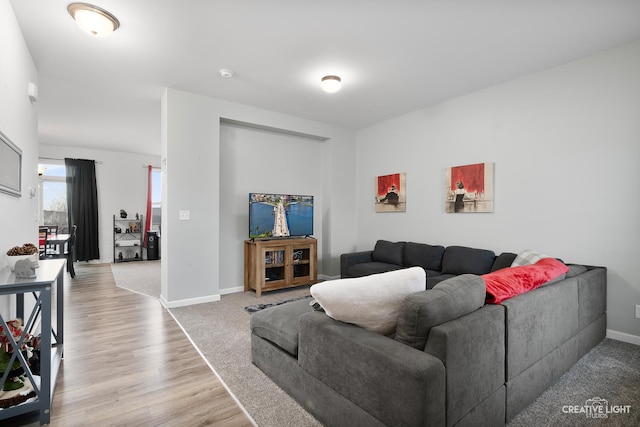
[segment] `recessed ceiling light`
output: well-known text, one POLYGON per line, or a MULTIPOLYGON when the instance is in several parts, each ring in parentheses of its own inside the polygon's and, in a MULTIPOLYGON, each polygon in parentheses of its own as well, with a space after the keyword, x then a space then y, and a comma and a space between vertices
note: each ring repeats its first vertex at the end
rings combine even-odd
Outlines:
POLYGON ((341 86, 341 77, 333 75, 329 75, 321 78, 321 86, 322 90, 328 93, 334 93, 340 90, 341 86))
POLYGON ((120 24, 117 18, 107 11, 99 7, 86 3, 72 3, 68 5, 68 11, 81 29, 86 32, 97 37, 104 37, 109 35, 119 28, 120 24))
POLYGON ((234 72, 232 70, 228 69, 220 69, 219 72, 222 77, 229 78, 233 76, 234 74, 234 72))

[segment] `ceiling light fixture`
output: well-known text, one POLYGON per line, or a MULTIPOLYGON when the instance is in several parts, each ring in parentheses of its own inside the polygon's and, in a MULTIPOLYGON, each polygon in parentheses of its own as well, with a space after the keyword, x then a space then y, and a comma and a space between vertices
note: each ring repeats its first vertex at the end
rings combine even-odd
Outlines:
POLYGON ((82 30, 96 37, 105 37, 111 34, 119 28, 120 24, 117 18, 107 11, 99 7, 85 3, 70 3, 67 9, 70 14, 82 30))
POLYGON ((220 69, 219 72, 222 77, 229 78, 233 76, 234 74, 234 72, 232 70, 228 69, 220 69))
POLYGON ((324 92, 329 93, 334 93, 340 90, 341 86, 341 78, 337 76, 333 75, 329 75, 321 78, 321 87, 324 92))

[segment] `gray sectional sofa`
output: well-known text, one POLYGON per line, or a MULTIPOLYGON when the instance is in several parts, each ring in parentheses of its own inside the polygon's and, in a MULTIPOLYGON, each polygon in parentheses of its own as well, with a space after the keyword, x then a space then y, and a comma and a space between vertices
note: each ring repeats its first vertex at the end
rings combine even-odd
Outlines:
POLYGON ((442 246, 411 242, 391 242, 380 239, 372 250, 350 253, 341 255, 341 278, 358 277, 410 267, 419 266, 424 269, 427 275, 427 289, 431 288, 436 284, 446 279, 462 274, 473 274, 480 275, 509 266, 518 254, 512 253, 503 253, 497 257, 493 250, 472 248, 461 246, 450 246, 446 248, 442 246))
POLYGON ((311 307, 308 300, 297 301, 259 311, 251 317, 252 361, 266 374, 321 422, 330 426, 452 426, 503 425, 525 408, 606 335, 606 268, 571 264, 564 278, 496 304, 485 304, 485 283, 480 275, 510 266, 516 254, 495 255, 492 251, 455 246, 446 248, 409 242, 377 242, 385 251, 378 253, 390 255, 386 249, 401 248, 402 258, 377 258, 372 251, 342 256, 343 277, 371 274, 420 264, 427 273, 427 289, 407 296, 403 302, 395 333, 387 337, 351 324, 338 321, 311 307))

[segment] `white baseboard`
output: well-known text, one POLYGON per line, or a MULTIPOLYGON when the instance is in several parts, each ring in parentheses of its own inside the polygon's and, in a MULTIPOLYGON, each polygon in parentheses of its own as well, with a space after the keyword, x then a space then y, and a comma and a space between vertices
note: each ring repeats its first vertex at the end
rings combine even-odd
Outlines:
POLYGON ((165 299, 163 295, 160 296, 160 300, 163 306, 167 309, 199 304, 211 302, 218 301, 220 300, 220 296, 219 294, 213 295, 202 297, 172 301, 170 302, 165 299))
POLYGON ((241 287, 227 288, 223 289, 219 289, 220 295, 224 295, 234 293, 244 292, 244 286, 239 286, 241 287))
MULTIPOLYGON (((220 289, 219 290, 220 295, 225 295, 235 293, 239 293, 244 292, 244 288, 243 286, 239 286, 239 287, 220 289)), ((318 279, 321 280, 333 280, 341 278, 339 277, 341 276, 336 276, 318 275, 318 279)))
POLYGON ((625 333, 607 329, 606 333, 606 337, 612 339, 621 341, 640 346, 640 336, 625 333))

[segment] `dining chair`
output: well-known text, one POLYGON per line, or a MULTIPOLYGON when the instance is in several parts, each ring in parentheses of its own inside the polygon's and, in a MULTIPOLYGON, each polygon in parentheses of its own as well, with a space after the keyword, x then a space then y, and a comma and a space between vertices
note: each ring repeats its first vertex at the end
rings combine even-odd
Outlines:
POLYGON ((46 252, 48 235, 48 228, 45 226, 39 226, 39 258, 43 260, 46 256, 46 252))
POLYGON ((77 229, 77 225, 74 224, 72 227, 70 237, 68 241, 67 248, 65 255, 67 262, 67 273, 68 271, 73 279, 75 277, 74 260, 74 248, 76 239, 77 229))
POLYGON ((57 236, 59 225, 45 225, 41 227, 48 229, 47 230, 47 242, 45 248, 45 252, 44 257, 53 258, 60 256, 58 252, 58 248, 56 244, 49 243, 49 238, 57 236))

